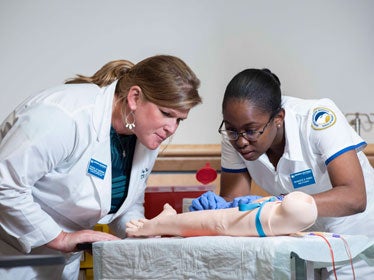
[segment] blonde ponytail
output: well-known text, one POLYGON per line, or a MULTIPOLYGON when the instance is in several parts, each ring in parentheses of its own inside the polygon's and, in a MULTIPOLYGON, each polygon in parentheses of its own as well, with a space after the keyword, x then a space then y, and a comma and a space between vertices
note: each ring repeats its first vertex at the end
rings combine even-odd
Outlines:
POLYGON ((80 75, 66 81, 65 84, 92 83, 102 87, 112 84, 115 80, 119 80, 116 86, 115 93, 119 99, 125 100, 131 86, 138 85, 142 91, 142 96, 146 101, 151 102, 159 106, 164 107, 181 110, 185 110, 190 109, 202 102, 198 92, 198 88, 200 84, 199 80, 187 64, 178 57, 167 55, 157 55, 145 59, 134 65, 132 62, 125 60, 117 60, 109 62, 100 69, 91 77, 80 75))
POLYGON ((91 77, 80 75, 79 74, 74 78, 70 79, 65 82, 67 84, 89 83, 93 83, 101 87, 103 87, 108 85, 124 76, 128 71, 128 70, 134 66, 134 64, 127 60, 116 60, 107 63, 92 76, 91 77))

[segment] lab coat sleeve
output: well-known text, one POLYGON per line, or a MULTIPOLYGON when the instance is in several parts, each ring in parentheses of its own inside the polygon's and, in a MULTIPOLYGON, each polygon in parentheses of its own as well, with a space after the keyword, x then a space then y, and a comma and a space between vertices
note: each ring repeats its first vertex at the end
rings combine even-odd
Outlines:
POLYGON ((151 171, 153 167, 158 154, 158 149, 154 150, 150 150, 141 144, 137 142, 136 152, 134 158, 133 165, 133 169, 131 173, 132 179, 130 179, 131 188, 136 191, 133 195, 129 195, 126 199, 124 207, 121 214, 111 222, 110 227, 112 231, 119 237, 123 238, 126 237, 125 228, 126 230, 126 223, 133 219, 138 220, 136 219, 144 218, 144 195, 146 187, 147 180, 151 171))
POLYGON ((75 130, 75 124, 64 112, 51 108, 33 108, 23 112, 15 118, 2 125, 1 129, 7 128, 3 135, 0 144, 0 230, 1 238, 27 254, 31 249, 45 244, 57 237, 61 229, 51 216, 47 214, 35 200, 33 196, 33 189, 37 187, 37 182, 46 174, 53 171, 54 167, 68 156, 74 148, 75 130))

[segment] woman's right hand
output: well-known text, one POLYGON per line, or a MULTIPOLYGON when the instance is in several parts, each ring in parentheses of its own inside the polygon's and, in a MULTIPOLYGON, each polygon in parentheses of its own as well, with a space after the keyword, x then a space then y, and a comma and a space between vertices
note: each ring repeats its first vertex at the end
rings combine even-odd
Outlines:
POLYGON ((98 231, 90 230, 83 230, 74 232, 69 233, 63 231, 54 239, 45 245, 50 248, 67 253, 77 251, 77 244, 82 243, 90 243, 99 241, 103 241, 120 240, 120 238, 108 233, 98 231))

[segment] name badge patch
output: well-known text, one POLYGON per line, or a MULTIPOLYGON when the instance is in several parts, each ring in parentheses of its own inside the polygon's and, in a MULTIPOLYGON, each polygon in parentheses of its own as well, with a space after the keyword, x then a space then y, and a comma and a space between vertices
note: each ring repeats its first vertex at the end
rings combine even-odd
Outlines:
POLYGON ((309 170, 306 170, 290 174, 290 176, 293 186, 295 189, 303 187, 308 185, 315 184, 315 181, 313 173, 311 169, 307 169, 309 170))
POLYGON ((101 179, 104 179, 107 167, 107 165, 96 160, 91 158, 88 168, 87 173, 92 175, 101 179))

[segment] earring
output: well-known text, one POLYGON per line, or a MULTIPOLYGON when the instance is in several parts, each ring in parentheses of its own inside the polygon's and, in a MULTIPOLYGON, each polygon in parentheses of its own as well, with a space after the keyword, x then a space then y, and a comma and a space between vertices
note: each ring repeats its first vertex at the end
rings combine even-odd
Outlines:
POLYGON ((282 126, 279 124, 276 126, 279 128, 282 126))
POLYGON ((132 110, 131 112, 130 110, 130 113, 126 115, 124 120, 125 124, 125 127, 131 130, 134 128, 135 128, 135 115, 132 110), (133 120, 134 121, 130 122, 128 120, 129 116, 131 116, 133 120))

